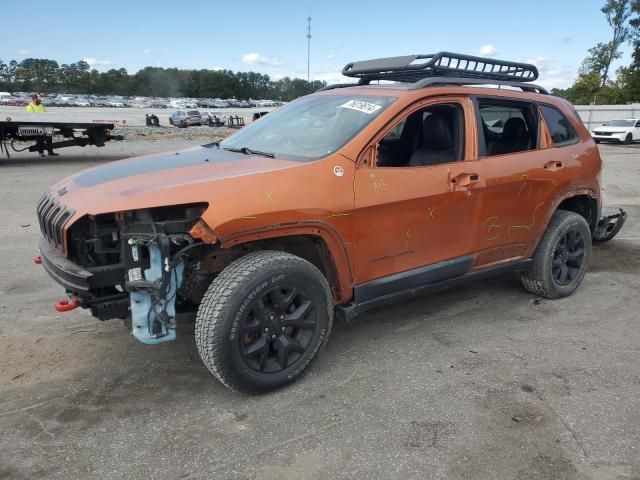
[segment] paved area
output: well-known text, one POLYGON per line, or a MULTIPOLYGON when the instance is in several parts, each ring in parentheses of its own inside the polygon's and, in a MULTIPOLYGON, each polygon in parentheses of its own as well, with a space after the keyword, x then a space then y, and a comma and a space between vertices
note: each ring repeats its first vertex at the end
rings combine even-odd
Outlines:
POLYGON ((56 159, 34 159, 24 154, 0 162, 0 412, 0 479, 373 479, 640 479, 640 297, 640 146, 600 146, 606 166, 603 179, 608 207, 625 206, 630 221, 615 241, 595 247, 592 264, 581 288, 571 297, 556 301, 541 300, 523 291, 516 276, 506 276, 369 313, 348 326, 337 325, 327 349, 303 379, 294 386, 266 396, 250 397, 234 394, 215 381, 199 361, 189 320, 180 324, 177 343, 150 347, 136 342, 120 321, 98 322, 81 310, 59 315, 52 308, 63 292, 32 262, 38 235, 34 204, 46 186, 76 170, 131 154, 168 149, 166 142, 138 142, 97 148, 69 149, 56 159))

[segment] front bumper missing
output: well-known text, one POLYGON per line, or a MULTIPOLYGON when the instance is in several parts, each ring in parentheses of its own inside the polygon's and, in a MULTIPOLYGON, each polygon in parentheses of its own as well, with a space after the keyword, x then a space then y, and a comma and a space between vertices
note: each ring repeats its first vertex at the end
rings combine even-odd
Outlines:
POLYGON ((593 235, 593 242, 606 242, 614 238, 620 231, 627 219, 627 213, 623 209, 619 209, 618 213, 602 217, 599 221, 593 235))

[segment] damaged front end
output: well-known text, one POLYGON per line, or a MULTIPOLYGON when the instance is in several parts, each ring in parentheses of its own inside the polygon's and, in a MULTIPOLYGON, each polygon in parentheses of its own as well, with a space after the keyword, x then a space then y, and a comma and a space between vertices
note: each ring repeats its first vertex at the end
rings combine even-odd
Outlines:
POLYGON ((620 208, 618 213, 601 217, 593 234, 593 242, 606 242, 614 238, 622 228, 626 221, 627 217, 627 212, 620 208))
POLYGON ((66 252, 62 251, 63 242, 54 245, 45 234, 40 244, 42 265, 53 278, 63 286, 79 307, 90 309, 92 314, 100 320, 131 317, 132 334, 144 344, 155 344, 175 340, 176 316, 181 307, 189 303, 182 291, 186 268, 193 270, 194 255, 205 244, 193 239, 188 233, 200 218, 207 204, 196 204, 139 210, 82 217, 70 226, 67 232, 66 252))

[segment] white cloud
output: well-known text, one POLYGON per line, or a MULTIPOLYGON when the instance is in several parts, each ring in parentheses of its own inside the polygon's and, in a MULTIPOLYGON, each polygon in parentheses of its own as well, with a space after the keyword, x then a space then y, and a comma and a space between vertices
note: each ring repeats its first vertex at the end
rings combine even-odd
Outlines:
POLYGON ((538 68, 539 74, 539 79, 535 82, 549 89, 558 88, 567 88, 572 84, 577 76, 577 66, 561 65, 555 59, 544 57, 538 57, 533 59, 527 59, 526 63, 534 64, 538 68))
POLYGON ((328 60, 331 60, 335 58, 335 55, 333 54, 329 54, 324 57, 328 60))
POLYGON ((276 57, 266 57, 254 52, 243 55, 242 60, 243 63, 249 65, 264 65, 277 66, 281 65, 281 61, 276 57))
POLYGON ((219 66, 214 66, 210 69, 213 71, 220 71, 224 69, 223 67, 219 66))
POLYGON ((492 57, 497 53, 497 49, 491 44, 487 44, 482 46, 481 46, 479 50, 479 55, 486 57, 492 57))
POLYGON ((29 55, 31 53, 30 51, 25 49, 22 49, 16 53, 21 56, 29 55))
POLYGON ((143 51, 144 54, 149 54, 151 51, 151 49, 149 48, 145 48, 143 51))
POLYGON ((83 61, 87 63, 91 68, 95 67, 111 65, 113 63, 109 60, 99 60, 94 58, 88 57, 89 58, 84 58, 83 61))

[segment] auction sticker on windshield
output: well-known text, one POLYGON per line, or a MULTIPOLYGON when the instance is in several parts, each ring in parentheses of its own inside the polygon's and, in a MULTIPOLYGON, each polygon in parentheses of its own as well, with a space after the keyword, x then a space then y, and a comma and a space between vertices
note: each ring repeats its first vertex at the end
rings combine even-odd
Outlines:
POLYGON ((339 106, 339 108, 346 108, 358 111, 367 114, 371 114, 383 107, 375 104, 357 100, 349 100, 349 101, 339 106))

